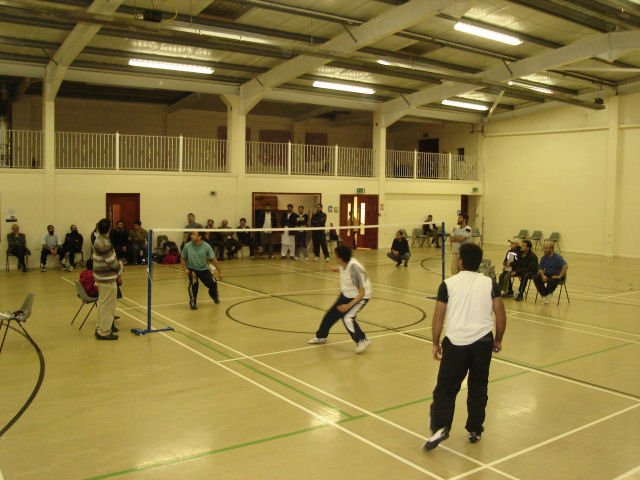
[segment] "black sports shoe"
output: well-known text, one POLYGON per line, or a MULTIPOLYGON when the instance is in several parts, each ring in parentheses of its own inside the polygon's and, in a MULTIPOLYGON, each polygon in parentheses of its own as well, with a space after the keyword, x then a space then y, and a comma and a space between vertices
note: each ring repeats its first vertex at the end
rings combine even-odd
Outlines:
POLYGON ((196 301, 190 301, 189 303, 191 310, 197 310, 197 305, 196 301))
POLYGON ((518 296, 514 299, 518 302, 520 302, 524 300, 523 296, 522 294, 518 294, 518 296))
POLYGON ((471 443, 477 443, 481 438, 481 433, 475 432, 469 432, 468 436, 470 444, 471 443))
POLYGON ((116 333, 120 330, 116 327, 115 323, 115 319, 113 325, 112 323, 111 331, 112 333, 116 333))
POLYGON ((402 262, 401 261, 397 261, 396 266, 397 267, 399 267, 400 266, 402 262))
POLYGON ((444 427, 434 432, 432 436, 428 438, 423 447, 424 450, 429 451, 437 447, 441 442, 449 437, 449 432, 447 428, 444 427))
POLYGON ((219 304, 220 302, 219 298, 217 295, 213 300, 215 304, 219 304))
POLYGON ((119 337, 113 333, 111 333, 107 335, 101 335, 96 332, 95 331, 95 336, 97 340, 118 340, 119 337))

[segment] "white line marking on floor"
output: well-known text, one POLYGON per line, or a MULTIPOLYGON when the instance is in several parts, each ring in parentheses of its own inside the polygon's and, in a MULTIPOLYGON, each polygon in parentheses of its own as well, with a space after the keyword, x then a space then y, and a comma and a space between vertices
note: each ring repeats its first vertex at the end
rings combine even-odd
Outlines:
POLYGON ((636 478, 640 477, 640 475, 636 476, 636 474, 640 474, 640 466, 638 466, 618 476, 611 480, 623 480, 630 479, 634 477, 636 478))
POLYGON ((640 404, 636 404, 596 420, 558 435, 516 452, 486 464, 486 466, 477 468, 456 476, 449 478, 449 480, 458 480, 467 476, 483 470, 490 466, 496 465, 512 459, 569 436, 623 414, 640 406, 640 404))
MULTIPOLYGON (((444 478, 401 456, 370 440, 344 427, 336 422, 317 413, 294 401, 258 382, 238 372, 219 361, 215 360, 167 334, 159 332, 161 336, 179 345, 206 360, 262 390, 302 411, 324 423, 333 427, 340 431, 406 465, 428 476, 437 480, 444 480, 444 478)), ((121 312, 142 324, 147 324, 125 311, 121 312)), ((241 354, 243 352, 239 352, 220 344, 223 347, 241 354)))
MULTIPOLYGON (((152 310, 153 313, 169 322, 173 323, 188 331, 230 351, 233 352, 241 358, 249 360, 282 376, 298 383, 325 396, 340 402, 345 405, 348 406, 382 422, 420 439, 423 441, 428 438, 405 427, 350 402, 327 391, 306 382, 296 377, 269 365, 238 350, 225 344, 188 327, 179 322, 152 310)), ((484 463, 474 458, 445 446, 442 448, 470 462, 484 466, 484 463)), ((493 471, 513 480, 517 480, 516 478, 499 470, 488 467, 493 471)), ((138 303, 130 299, 126 299, 134 303, 138 303)))

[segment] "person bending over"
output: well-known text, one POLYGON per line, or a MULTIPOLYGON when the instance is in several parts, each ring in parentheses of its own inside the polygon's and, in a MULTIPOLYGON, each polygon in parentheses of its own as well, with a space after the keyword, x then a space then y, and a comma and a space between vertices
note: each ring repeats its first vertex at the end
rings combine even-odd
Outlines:
POLYGON ((218 273, 219 279, 222 279, 222 274, 212 248, 208 243, 204 242, 200 232, 194 231, 190 234, 190 241, 186 243, 182 251, 181 262, 183 268, 189 279, 188 288, 190 309, 197 310, 197 298, 200 280, 208 289, 209 296, 216 304, 220 303, 218 292, 217 282, 212 273, 210 266, 214 266, 218 273))
POLYGON ((553 242, 546 242, 543 247, 544 254, 540 261, 538 273, 534 278, 534 283, 543 300, 543 303, 548 304, 550 303, 553 293, 559 284, 564 278, 568 269, 568 264, 559 254, 555 253, 555 247, 553 242))
POLYGON ((329 331, 336 322, 341 319, 352 339, 356 344, 355 354, 362 353, 371 343, 356 321, 357 314, 364 308, 371 298, 372 290, 371 283, 362 264, 352 257, 352 250, 346 246, 340 246, 335 249, 337 268, 331 268, 331 270, 340 274, 340 283, 341 293, 335 303, 326 313, 314 338, 308 341, 309 344, 321 344, 326 343, 329 331))
POLYGON ((500 352, 506 325, 506 314, 498 287, 490 278, 477 271, 481 263, 483 254, 482 249, 476 244, 462 244, 459 253, 459 273, 447 278, 439 287, 432 325, 433 344, 432 351, 434 360, 441 361, 430 409, 430 424, 432 435, 422 447, 426 450, 431 450, 448 437, 453 421, 456 397, 460 390, 462 381, 467 377, 467 416, 466 427, 470 443, 477 443, 484 429, 485 414, 488 397, 488 381, 492 352, 500 352), (441 344, 440 339, 446 318, 446 334, 441 344), (493 333, 494 321, 492 313, 495 314, 495 338, 493 333))
POLYGON ((387 257, 391 259, 396 263, 396 267, 400 266, 403 261, 406 268, 408 265, 408 261, 411 256, 409 245, 407 240, 404 236, 402 231, 397 231, 394 239, 392 243, 391 250, 387 253, 387 257))

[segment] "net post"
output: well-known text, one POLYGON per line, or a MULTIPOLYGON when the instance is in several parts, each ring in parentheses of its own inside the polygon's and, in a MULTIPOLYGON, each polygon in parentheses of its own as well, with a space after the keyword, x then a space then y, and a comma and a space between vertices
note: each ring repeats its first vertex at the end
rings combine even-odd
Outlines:
POLYGON ((441 272, 442 280, 444 283, 445 277, 445 253, 446 245, 445 226, 445 222, 442 222, 441 227, 442 244, 441 253, 441 272))
POLYGON ((153 229, 149 229, 148 233, 147 266, 147 324, 145 329, 134 328, 130 331, 139 337, 151 333, 170 331, 174 331, 174 327, 166 327, 158 329, 152 329, 152 292, 153 254, 153 244, 154 234, 153 229))

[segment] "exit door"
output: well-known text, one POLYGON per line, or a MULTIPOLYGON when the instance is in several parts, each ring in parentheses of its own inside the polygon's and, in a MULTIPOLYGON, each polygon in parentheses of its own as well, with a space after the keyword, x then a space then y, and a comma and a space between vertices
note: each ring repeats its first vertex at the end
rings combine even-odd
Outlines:
POLYGON ((354 228, 341 230, 340 235, 343 243, 353 248, 364 248, 377 249, 378 245, 378 228, 362 228, 367 225, 377 225, 379 216, 378 201, 378 195, 340 195, 340 226, 353 226, 354 228))
POLYGON ((124 226, 128 230, 132 229, 134 222, 140 219, 140 193, 106 193, 106 215, 113 225, 120 221, 124 222, 124 226))

